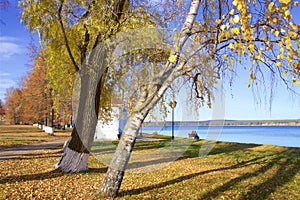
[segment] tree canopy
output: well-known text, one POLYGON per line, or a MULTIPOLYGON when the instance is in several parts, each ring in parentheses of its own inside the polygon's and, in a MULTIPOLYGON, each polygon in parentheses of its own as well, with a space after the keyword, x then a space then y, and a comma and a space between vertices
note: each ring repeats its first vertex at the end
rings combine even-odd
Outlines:
MULTIPOLYGON (((44 50, 45 59, 49 65, 47 77, 54 91, 55 97, 61 97, 67 90, 69 96, 74 85, 75 74, 85 75, 84 70, 97 69, 95 74, 101 71, 101 79, 98 84, 102 87, 100 105, 105 110, 113 92, 117 92, 122 98, 126 98, 131 111, 131 115, 112 163, 118 161, 117 169, 111 167, 109 171, 103 187, 103 191, 115 190, 110 195, 114 196, 120 185, 108 188, 108 182, 117 176, 122 177, 131 152, 134 145, 138 128, 153 107, 160 101, 166 106, 167 102, 165 96, 172 85, 185 84, 192 88, 191 97, 202 105, 206 103, 210 107, 214 97, 213 90, 216 85, 225 81, 228 76, 237 72, 239 67, 248 70, 248 87, 255 85, 261 86, 265 81, 265 73, 270 73, 272 77, 282 80, 289 88, 300 85, 300 67, 299 53, 300 47, 299 24, 295 23, 291 11, 298 6, 298 1, 286 0, 273 1, 269 0, 262 1, 256 0, 227 0, 205 1, 193 0, 187 7, 184 1, 163 1, 159 3, 148 1, 43 1, 36 1, 22 0, 19 5, 23 8, 22 19, 32 31, 39 33, 41 40, 41 46, 44 50), (165 28, 174 33, 168 35, 165 41, 169 44, 168 48, 148 47, 147 43, 154 37, 147 32, 135 38, 134 31, 142 28, 156 29, 165 28), (100 46, 108 40, 117 38, 119 34, 127 35, 135 40, 130 41, 132 46, 139 44, 141 48, 128 50, 128 46, 112 45, 109 50, 119 49, 122 53, 115 60, 100 46), (87 61, 97 54, 92 54, 95 49, 102 53, 97 60, 101 60, 100 68, 91 67, 87 61), (115 6, 118 2, 123 6, 115 6)), ((82 84, 80 92, 85 91, 82 84)))

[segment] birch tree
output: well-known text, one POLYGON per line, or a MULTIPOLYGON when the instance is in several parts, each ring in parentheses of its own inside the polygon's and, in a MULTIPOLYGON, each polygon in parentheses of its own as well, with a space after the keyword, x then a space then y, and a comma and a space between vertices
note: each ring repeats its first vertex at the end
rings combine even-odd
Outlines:
POLYGON ((153 106, 161 99, 163 95, 173 82, 179 77, 185 77, 190 80, 191 86, 193 87, 195 97, 202 101, 206 100, 209 105, 212 94, 212 87, 207 87, 202 71, 205 66, 201 62, 191 63, 188 61, 201 52, 208 56, 211 61, 212 69, 212 82, 222 81, 222 79, 226 74, 234 72, 235 68, 242 66, 249 70, 249 86, 262 84, 264 82, 263 78, 266 73, 270 73, 285 82, 288 87, 295 85, 300 85, 300 80, 299 51, 300 47, 299 40, 299 26, 293 20, 291 13, 293 7, 298 6, 298 2, 289 0, 269 1, 248 1, 238 0, 228 1, 224 0, 214 1, 208 1, 192 0, 181 29, 177 35, 172 47, 168 59, 160 72, 153 77, 150 81, 140 86, 137 100, 134 103, 134 107, 131 115, 122 133, 122 137, 109 167, 105 178, 101 187, 101 191, 107 196, 116 197, 119 189, 141 124, 153 106), (194 52, 190 52, 189 57, 182 58, 182 50, 188 38, 192 38, 197 47, 194 52), (247 63, 248 67, 243 63, 247 63))

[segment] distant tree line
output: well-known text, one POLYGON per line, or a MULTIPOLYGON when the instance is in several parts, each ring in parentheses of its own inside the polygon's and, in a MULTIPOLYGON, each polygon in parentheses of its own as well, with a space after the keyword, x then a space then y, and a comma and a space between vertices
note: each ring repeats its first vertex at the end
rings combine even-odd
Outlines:
POLYGON ((61 97, 60 99, 62 103, 59 103, 57 107, 56 106, 54 110, 54 102, 53 100, 56 95, 55 94, 47 80, 47 71, 48 67, 42 51, 34 56, 34 62, 32 66, 32 70, 26 73, 28 74, 21 78, 21 88, 14 88, 12 87, 7 89, 5 95, 5 103, 3 106, 3 110, 5 107, 5 121, 11 124, 27 124, 38 123, 48 125, 52 125, 53 121, 63 123, 70 123, 72 110, 71 107, 71 97, 61 97))

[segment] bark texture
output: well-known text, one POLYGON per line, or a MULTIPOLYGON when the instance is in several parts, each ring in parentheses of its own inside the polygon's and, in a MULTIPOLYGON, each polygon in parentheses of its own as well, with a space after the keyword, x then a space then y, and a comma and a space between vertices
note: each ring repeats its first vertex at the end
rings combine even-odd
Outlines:
POLYGON ((90 55, 89 59, 82 67, 80 71, 80 87, 79 102, 77 114, 75 122, 75 126, 72 132, 71 138, 68 141, 66 146, 63 150, 63 154, 60 161, 56 166, 62 171, 68 173, 76 173, 88 170, 88 159, 94 137, 96 127, 98 118, 98 114, 100 101, 99 102, 103 81, 100 80, 105 76, 106 62, 105 60, 106 56, 105 50, 105 46, 98 46, 90 55))
POLYGON ((64 150, 63 154, 63 158, 57 165, 56 163, 56 168, 58 168, 62 171, 68 173, 72 173, 86 171, 88 170, 88 166, 87 164, 89 156, 89 153, 82 153, 75 151, 74 151, 68 147, 67 146, 64 150))
MULTIPOLYGON (((80 87, 80 95, 77 115, 75 122, 75 128, 73 129, 71 137, 67 143, 66 147, 63 150, 63 154, 60 161, 55 165, 62 171, 68 173, 75 173, 88 170, 88 159, 93 141, 98 118, 98 111, 100 103, 101 89, 104 83, 103 79, 106 73, 104 73, 107 69, 107 47, 99 41, 97 36, 97 41, 95 42, 94 47, 88 56, 87 61, 83 61, 81 68, 76 67, 77 72, 79 75, 81 84, 80 87)), ((116 23, 116 27, 112 26, 112 27, 107 36, 107 38, 119 31, 120 26, 119 23, 125 11, 127 10, 129 2, 128 0, 118 0, 114 1, 110 1, 108 7, 108 12, 112 13, 112 19, 110 19, 116 23)), ((89 37, 88 32, 86 35, 88 40, 89 37)), ((61 29, 64 30, 63 24, 61 29)), ((82 55, 86 55, 85 51, 82 55)), ((68 43, 67 40, 64 42, 68 43)))
POLYGON ((184 23, 181 31, 180 36, 174 43, 171 51, 171 55, 175 55, 176 57, 175 61, 172 62, 168 61, 161 72, 157 76, 153 78, 153 81, 149 83, 141 89, 140 94, 139 100, 136 105, 133 114, 127 122, 125 127, 120 141, 116 151, 110 165, 103 183, 100 189, 104 194, 106 196, 114 198, 117 196, 127 165, 131 155, 132 150, 134 146, 138 130, 143 120, 144 120, 148 113, 161 98, 164 93, 172 83, 175 78, 179 76, 178 72, 184 65, 184 63, 179 63, 180 53, 184 44, 187 40, 190 35, 193 24, 198 11, 200 0, 193 0, 191 3, 189 12, 184 23))
POLYGON ((121 185, 126 168, 127 165, 130 158, 130 156, 134 146, 136 137, 138 133, 138 130, 141 124, 143 116, 142 116, 138 114, 134 114, 127 122, 125 127, 119 144, 117 148, 108 170, 104 181, 101 187, 101 190, 106 196, 113 197, 113 198, 117 196, 117 193, 121 185))

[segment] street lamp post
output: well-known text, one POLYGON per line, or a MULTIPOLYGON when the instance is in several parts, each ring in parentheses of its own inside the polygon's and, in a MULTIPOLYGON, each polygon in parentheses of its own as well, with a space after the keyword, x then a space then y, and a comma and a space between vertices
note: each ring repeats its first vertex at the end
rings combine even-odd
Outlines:
POLYGON ((44 103, 45 105, 41 108, 45 111, 42 111, 45 113, 44 124, 46 127, 48 123, 48 117, 47 119, 48 112, 47 97, 47 93, 45 92, 42 94, 44 98, 44 103))
POLYGON ((177 102, 174 100, 173 100, 169 102, 169 105, 172 109, 172 135, 171 139, 174 140, 174 109, 176 106, 177 102))
POLYGON ((50 94, 50 104, 51 112, 50 125, 49 123, 50 127, 54 128, 53 127, 53 113, 54 115, 53 108, 52 94, 52 90, 54 89, 50 88, 49 90, 50 94))

